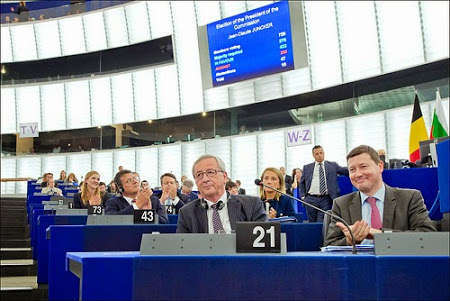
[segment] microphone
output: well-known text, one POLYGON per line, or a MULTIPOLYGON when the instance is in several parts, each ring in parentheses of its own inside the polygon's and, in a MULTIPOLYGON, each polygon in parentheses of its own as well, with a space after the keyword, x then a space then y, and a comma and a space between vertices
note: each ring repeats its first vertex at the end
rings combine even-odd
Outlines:
POLYGON ((340 217, 332 213, 330 213, 324 210, 306 202, 302 200, 289 195, 275 188, 265 184, 259 179, 255 179, 254 183, 259 186, 263 186, 271 189, 281 194, 297 201, 307 206, 317 210, 341 222, 346 226, 349 231, 350 234, 352 239, 352 253, 355 254, 357 253, 356 248, 356 246, 352 230, 346 221, 340 217))

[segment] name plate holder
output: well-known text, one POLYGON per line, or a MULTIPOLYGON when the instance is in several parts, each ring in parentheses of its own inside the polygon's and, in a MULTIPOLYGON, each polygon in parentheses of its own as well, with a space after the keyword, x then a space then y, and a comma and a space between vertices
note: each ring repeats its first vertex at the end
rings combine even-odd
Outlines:
POLYGON ((44 210, 53 210, 68 209, 68 205, 63 205, 55 204, 53 205, 44 205, 44 210))
POLYGON ((374 239, 375 255, 442 255, 449 256, 450 248, 449 250, 450 232, 398 232, 374 234, 374 239))
POLYGON ((86 215, 88 214, 87 209, 77 209, 61 208, 57 208, 55 211, 55 215, 86 215))
MULTIPOLYGON (((194 233, 184 234, 177 233, 173 234, 143 234, 141 242, 140 251, 140 255, 212 255, 237 254, 236 249, 236 234, 216 234, 194 233)), ((281 254, 286 254, 286 237, 285 233, 281 233, 281 254)), ((261 255, 268 255, 266 253, 261 255)))
POLYGON ((133 225, 134 223, 133 215, 88 215, 86 225, 133 225))

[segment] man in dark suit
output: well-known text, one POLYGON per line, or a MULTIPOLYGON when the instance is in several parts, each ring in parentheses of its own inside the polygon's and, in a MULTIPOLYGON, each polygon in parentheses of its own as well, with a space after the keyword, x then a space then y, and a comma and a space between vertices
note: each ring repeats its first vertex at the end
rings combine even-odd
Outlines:
POLYGON ((179 212, 177 230, 178 233, 230 233, 235 229, 237 221, 267 221, 267 216, 263 207, 263 203, 259 198, 255 197, 240 195, 231 195, 225 192, 225 184, 228 177, 225 169, 225 165, 220 158, 210 155, 205 155, 196 160, 193 166, 192 172, 202 199, 198 199, 191 202, 182 207, 179 212))
POLYGON ((165 206, 167 214, 178 214, 179 210, 187 201, 187 197, 182 194, 178 189, 178 182, 175 175, 171 173, 164 173, 160 178, 161 188, 161 192, 153 194, 158 197, 160 201, 161 205, 165 206))
POLYGON ((167 223, 167 215, 162 207, 158 198, 152 195, 152 192, 150 188, 140 189, 140 180, 138 174, 129 170, 123 169, 116 174, 114 180, 121 194, 106 201, 105 210, 105 214, 114 215, 133 215, 134 209, 154 209, 158 217, 159 223, 163 224, 167 223))
MULTIPOLYGON (((312 152, 315 162, 304 166, 299 189, 300 195, 305 201, 322 209, 327 210, 331 209, 333 199, 339 196, 339 189, 337 181, 337 174, 348 175, 348 168, 340 167, 336 162, 332 162, 324 160, 324 150, 319 144, 313 147, 312 152)), ((323 213, 309 207, 306 207, 309 222, 323 222, 323 213)))
POLYGON ((246 193, 245 189, 241 187, 241 182, 240 180, 236 180, 235 183, 237 184, 238 188, 238 194, 241 195, 245 195, 246 193))
MULTIPOLYGON (((418 190, 394 188, 384 184, 382 178, 383 164, 375 150, 369 146, 361 145, 352 150, 347 156, 348 167, 352 184, 359 190, 335 199, 332 210, 334 214, 343 218, 351 227, 356 243, 369 243, 375 233, 380 233, 382 229, 404 231, 417 231, 422 232, 437 231, 429 216, 421 194, 418 190)), ((347 228, 340 222, 331 221, 324 244, 329 245, 351 245, 351 236, 347 228)))
POLYGON ((192 191, 194 184, 192 180, 186 178, 184 181, 182 181, 181 193, 184 197, 183 201, 185 204, 194 200, 198 198, 197 193, 196 193, 192 191))
POLYGON ((285 180, 285 184, 286 192, 287 193, 291 195, 292 195, 292 185, 293 181, 292 176, 291 176, 287 174, 286 173, 285 167, 280 167, 280 171, 285 180))

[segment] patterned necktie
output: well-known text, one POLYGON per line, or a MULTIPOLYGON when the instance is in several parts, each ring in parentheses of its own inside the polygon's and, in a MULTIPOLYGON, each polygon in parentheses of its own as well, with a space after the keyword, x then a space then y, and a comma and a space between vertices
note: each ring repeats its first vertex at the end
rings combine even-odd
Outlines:
POLYGON ((327 192, 326 186, 325 179, 324 171, 322 163, 319 163, 319 171, 320 189, 320 193, 321 195, 325 195, 327 192))
POLYGON ((380 215, 380 213, 377 206, 376 205, 376 198, 372 197, 369 197, 365 200, 369 203, 371 207, 371 227, 377 229, 381 229, 382 227, 382 223, 380 215))
POLYGON ((211 207, 213 210, 212 218, 213 226, 214 233, 220 233, 224 232, 224 230, 218 211, 219 204, 217 202, 215 205, 214 203, 211 207))

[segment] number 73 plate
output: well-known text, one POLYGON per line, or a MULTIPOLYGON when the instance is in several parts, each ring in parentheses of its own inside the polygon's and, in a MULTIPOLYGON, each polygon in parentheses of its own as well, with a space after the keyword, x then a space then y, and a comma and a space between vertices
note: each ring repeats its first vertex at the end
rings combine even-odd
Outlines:
POLYGON ((236 252, 247 253, 281 253, 281 228, 280 223, 270 222, 238 222, 236 225, 236 252))

